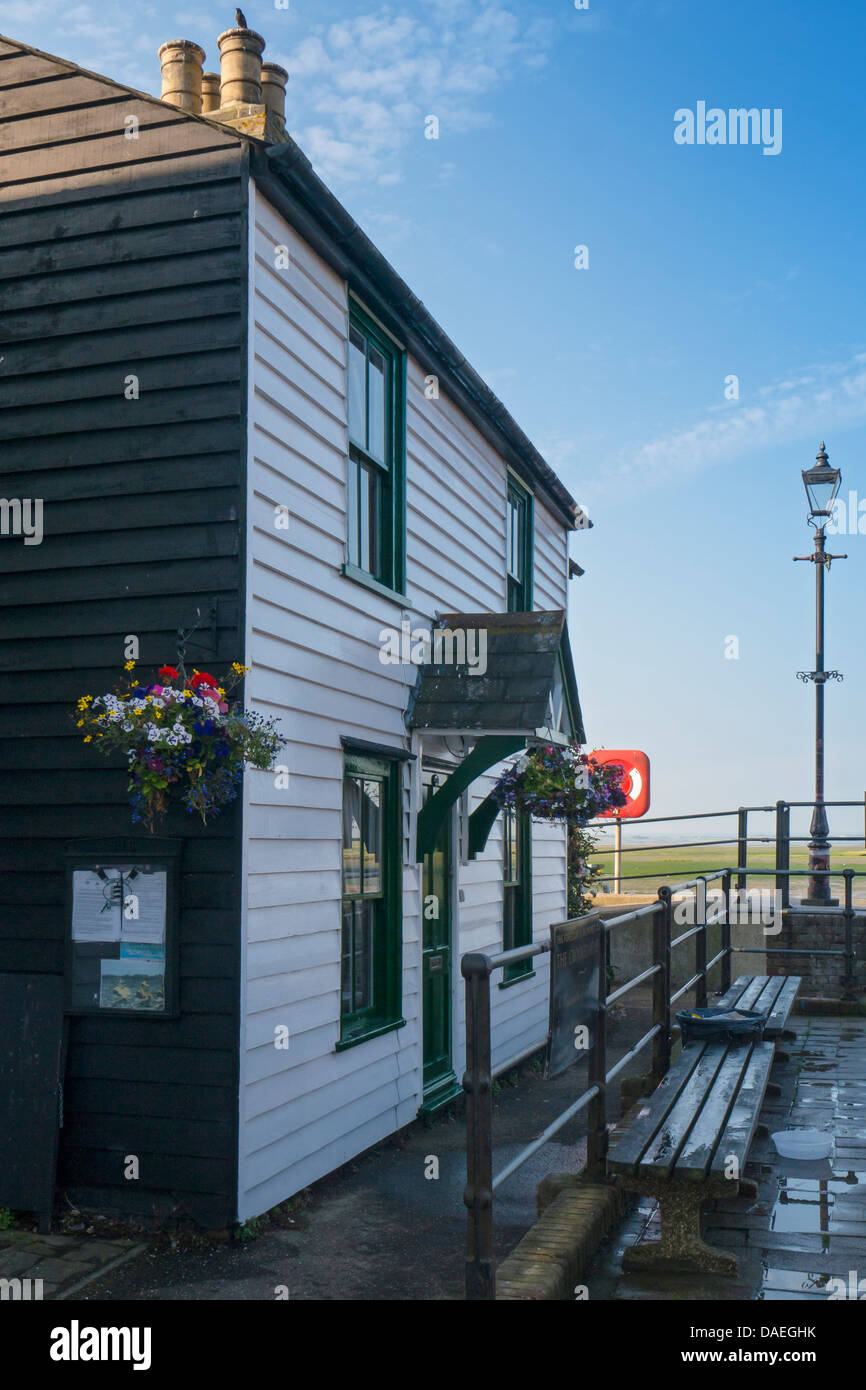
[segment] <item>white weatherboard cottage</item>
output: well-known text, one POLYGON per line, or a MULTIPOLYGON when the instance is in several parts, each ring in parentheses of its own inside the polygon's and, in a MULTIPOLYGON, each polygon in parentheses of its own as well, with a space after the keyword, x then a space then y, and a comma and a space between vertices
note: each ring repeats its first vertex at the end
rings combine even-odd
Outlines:
MULTIPOLYGON (((440 614, 502 614, 531 598, 537 610, 567 609, 568 526, 537 496, 529 473, 516 473, 444 391, 431 398, 429 374, 295 230, 253 181, 250 186, 250 358, 247 655, 248 689, 258 710, 280 716, 288 735, 289 790, 276 790, 269 774, 251 774, 246 789, 239 1219, 264 1211, 415 1118, 428 1093, 453 1095, 464 1064, 462 953, 502 950, 505 901, 513 898, 510 945, 541 936, 567 913, 565 831, 537 824, 513 836, 511 864, 531 845, 531 862, 505 865, 501 815, 482 855, 466 857, 466 814, 487 795, 493 780, 481 775, 451 814, 436 865, 425 869, 415 859, 416 815, 432 778, 443 782, 471 746, 471 738, 406 731, 406 713, 419 668, 381 660, 387 630, 430 628, 440 614), (371 430, 378 419, 381 451, 405 473, 405 582, 365 582, 374 567, 365 496, 371 430), (392 902, 357 900, 358 792, 366 769, 400 815, 385 816, 373 852, 393 877, 392 902), (377 980, 376 950, 399 953, 400 971, 389 1001, 387 980, 377 980), (408 759, 355 766, 367 743, 408 759), (439 888, 439 921, 423 918, 423 902, 439 888), (405 446, 383 429, 405 411, 405 446), (289 247, 290 271, 275 270, 275 247, 289 247), (286 530, 273 524, 280 503, 290 510, 286 530), (289 1030, 287 1051, 273 1045, 281 1024, 289 1030), (358 1041, 344 1025, 359 1015, 358 1041)), ((547 1035, 548 963, 541 957, 534 976, 494 994, 494 1067, 520 1055, 547 1035)))
MULTIPOLYGON (((534 743, 584 737, 567 633, 568 535, 580 523, 577 505, 502 405, 312 169, 284 127, 285 70, 262 60, 263 38, 241 27, 220 35, 221 73, 202 73, 203 49, 185 39, 162 45, 162 98, 151 97, 13 40, 0 38, 0 103, 14 118, 0 154, 0 269, 4 363, 0 417, 9 495, 28 496, 35 475, 46 503, 44 543, 2 552, 4 695, 12 805, 1 810, 0 972, 63 976, 70 929, 66 861, 137 856, 147 832, 130 824, 124 769, 101 762, 70 725, 69 706, 82 692, 113 688, 126 634, 140 634, 142 671, 159 669, 191 610, 211 613, 211 651, 190 656, 216 673, 244 661, 247 705, 279 718, 287 741, 277 770, 247 773, 242 801, 207 826, 170 809, 163 844, 178 883, 166 929, 166 996, 177 1002, 161 1016, 70 1006, 58 1181, 78 1199, 222 1226, 263 1212, 457 1094, 464 1061, 462 954, 526 945, 567 914, 565 830, 502 814, 487 798, 502 761, 534 743), (21 916, 16 893, 37 854, 42 897, 21 916), (141 1156, 137 1188, 123 1177, 123 1155, 141 1156), (134 402, 122 394, 130 372, 141 384, 134 402)), ((547 959, 513 965, 494 995, 494 1067, 522 1057, 546 1039, 548 1004, 547 959)))

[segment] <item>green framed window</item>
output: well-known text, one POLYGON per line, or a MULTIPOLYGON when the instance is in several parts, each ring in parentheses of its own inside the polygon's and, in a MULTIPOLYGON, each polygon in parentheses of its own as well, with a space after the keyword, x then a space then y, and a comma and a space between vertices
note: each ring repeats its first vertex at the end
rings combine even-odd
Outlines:
POLYGON ((507 589, 507 612, 531 611, 533 604, 534 539, 533 532, 533 496, 513 478, 509 478, 507 493, 507 526, 506 549, 507 589))
POLYGON ((405 583, 405 355, 356 304, 350 307, 348 354, 348 427, 349 449, 347 480, 348 532, 346 574, 352 578, 402 595, 405 583))
POLYGON ((342 817, 342 914, 340 1002, 341 1034, 338 1049, 401 1025, 402 919, 402 884, 399 763, 346 750, 344 761, 342 817))
MULTIPOLYGON (((513 808, 504 808, 502 815, 503 891, 503 951, 532 943, 531 845, 531 818, 526 813, 517 811, 513 808)), ((532 957, 505 966, 503 983, 507 984, 532 974, 532 957)))

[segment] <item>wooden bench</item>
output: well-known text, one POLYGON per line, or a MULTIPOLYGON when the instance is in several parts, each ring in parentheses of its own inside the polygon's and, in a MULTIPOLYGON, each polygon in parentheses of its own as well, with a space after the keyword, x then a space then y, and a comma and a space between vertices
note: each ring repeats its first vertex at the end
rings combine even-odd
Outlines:
POLYGON ((661 1219, 661 1240, 628 1248, 623 1255, 624 1270, 650 1267, 738 1274, 736 1255, 710 1247, 701 1237, 701 1206, 712 1197, 736 1195, 767 1088, 775 1049, 771 1041, 741 1043, 693 1042, 687 1045, 609 1156, 608 1172, 618 1175, 624 1188, 659 1200, 661 1219))
POLYGON ((720 999, 718 1007, 749 1009, 769 1009, 769 1015, 763 1034, 765 1040, 775 1041, 784 1036, 789 1015, 801 983, 801 976, 791 976, 741 975, 720 999))
POLYGON ((769 1009, 761 1043, 691 1043, 686 1046, 630 1128, 608 1157, 608 1172, 618 1175, 625 1189, 658 1199, 661 1208, 661 1240, 627 1249, 623 1261, 624 1269, 653 1265, 737 1274, 738 1262, 732 1253, 715 1249, 701 1240, 701 1206, 712 1197, 735 1195, 745 1183, 741 1177, 766 1091, 773 1062, 781 1056, 774 1044, 782 1036, 802 978, 798 976, 739 976, 722 998, 719 1006, 769 1009))

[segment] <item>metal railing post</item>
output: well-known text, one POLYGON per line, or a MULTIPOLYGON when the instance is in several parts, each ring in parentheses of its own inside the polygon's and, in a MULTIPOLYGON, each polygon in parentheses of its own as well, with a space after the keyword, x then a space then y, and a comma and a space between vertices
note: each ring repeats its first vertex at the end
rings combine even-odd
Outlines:
POLYGON ((726 993, 731 984, 731 967, 732 963, 731 942, 731 889, 732 873, 731 869, 725 869, 723 876, 722 885, 725 902, 722 924, 722 948, 724 955, 721 964, 721 993, 726 993))
POLYGON ((776 892, 781 894, 780 902, 783 910, 788 910, 790 899, 790 878, 787 872, 790 868, 790 808, 784 801, 776 801, 776 871, 775 886, 776 892))
POLYGON ((464 1199, 468 1214, 467 1253, 465 1268, 465 1289, 467 1301, 490 1300, 495 1299, 495 1275, 493 1261, 492 1082, 491 1051, 490 966, 488 958, 478 952, 462 957, 461 971, 465 980, 466 1046, 466 1070, 462 1081, 466 1099, 467 1178, 464 1199))
POLYGON ((857 999, 855 979, 855 955, 853 941, 853 934, 854 914, 852 897, 854 870, 850 869, 843 869, 844 885, 844 927, 845 973, 843 981, 842 998, 849 1001, 857 999))
POLYGON ((606 1101, 607 1054, 606 1039, 606 1000, 608 991, 607 968, 607 932, 603 921, 599 920, 598 962, 599 980, 595 1035, 589 1061, 588 1085, 598 1085, 599 1093, 590 1103, 588 1108, 587 1173, 591 1177, 600 1178, 605 1176, 607 1152, 606 1101))
POLYGON ((707 941, 707 903, 706 876, 700 876, 695 890, 696 912, 696 924, 702 928, 696 937, 696 952, 695 971, 701 975, 701 981, 697 987, 696 1006, 702 1008, 707 1006, 707 962, 708 958, 707 941))
POLYGON ((658 889, 658 907, 653 919, 653 964, 661 967, 653 978, 653 1024, 662 1027, 653 1040, 653 1081, 657 1086, 670 1067, 671 1043, 671 1009, 670 1005, 671 983, 671 890, 669 886, 663 886, 658 889))
POLYGON ((748 849, 748 812, 747 808, 740 807, 737 812, 738 822, 737 834, 738 848, 738 862, 737 886, 738 894, 746 889, 746 872, 748 849))

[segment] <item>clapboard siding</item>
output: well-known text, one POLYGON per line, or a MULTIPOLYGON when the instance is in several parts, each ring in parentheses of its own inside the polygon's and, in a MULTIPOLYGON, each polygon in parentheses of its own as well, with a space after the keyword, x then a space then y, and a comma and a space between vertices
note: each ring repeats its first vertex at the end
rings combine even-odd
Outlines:
MULTIPOLYGON (((66 923, 62 850, 69 839, 147 833, 130 825, 122 764, 101 759, 82 744, 69 713, 78 694, 113 688, 124 659, 124 638, 136 634, 145 671, 175 655, 175 632, 204 600, 219 599, 218 652, 198 662, 219 669, 242 654, 244 488, 242 482, 246 286, 246 167, 243 140, 60 63, 11 48, 0 56, 0 464, 3 496, 43 498, 45 539, 36 547, 8 537, 0 541, 0 697, 4 710, 0 757, 0 970, 62 971, 66 923), (128 374, 139 377, 139 399, 123 397, 128 374), (124 139, 124 120, 139 118, 138 140, 124 139)), ((225 1224, 235 1217, 241 817, 234 808, 205 829, 178 811, 170 814, 162 833, 185 839, 181 882, 180 1019, 72 1018, 60 1162, 60 1183, 125 1204, 124 1153, 137 1153, 142 1167, 135 1198, 146 1205, 160 1193, 206 1224, 225 1224)))
MULTIPOLYGON (((420 739, 407 740, 403 716, 415 671, 379 663, 379 632, 403 618, 402 608, 341 576, 346 537, 346 356, 348 288, 262 196, 254 190, 249 431, 247 656, 249 693, 257 709, 281 716, 288 741, 281 757, 290 770, 288 791, 259 773, 247 777, 245 811, 239 1215, 244 1220, 291 1194, 414 1118, 421 1100, 420 870, 406 861, 403 874, 403 1011, 406 1027, 338 1054, 342 737, 355 737, 421 753, 420 739), (290 1048, 274 1048, 274 1028, 289 1026, 290 1048), (289 509, 289 529, 274 528, 277 507, 289 509), (277 269, 277 247, 289 248, 289 267, 277 269)), ((407 613, 413 625, 428 625, 435 611, 504 611, 505 605, 506 468, 502 460, 447 396, 427 400, 423 368, 410 357, 407 366, 407 613)), ((470 947, 494 951, 502 946, 501 840, 497 828, 483 857, 458 868, 463 901, 455 931, 455 959, 470 947)), ((535 979, 494 996, 497 1060, 506 1061, 545 1036, 548 982, 542 965, 535 979)), ((535 932, 539 937, 566 912, 563 833, 541 829, 534 844, 535 932)), ((564 531, 541 506, 537 509, 536 596, 538 607, 565 607, 566 540, 564 531)), ((455 1069, 463 1068, 462 980, 455 979, 455 1069)), ((473 806, 493 783, 489 776, 473 787, 473 806)), ((417 806, 418 768, 411 772, 413 805, 417 806)))

